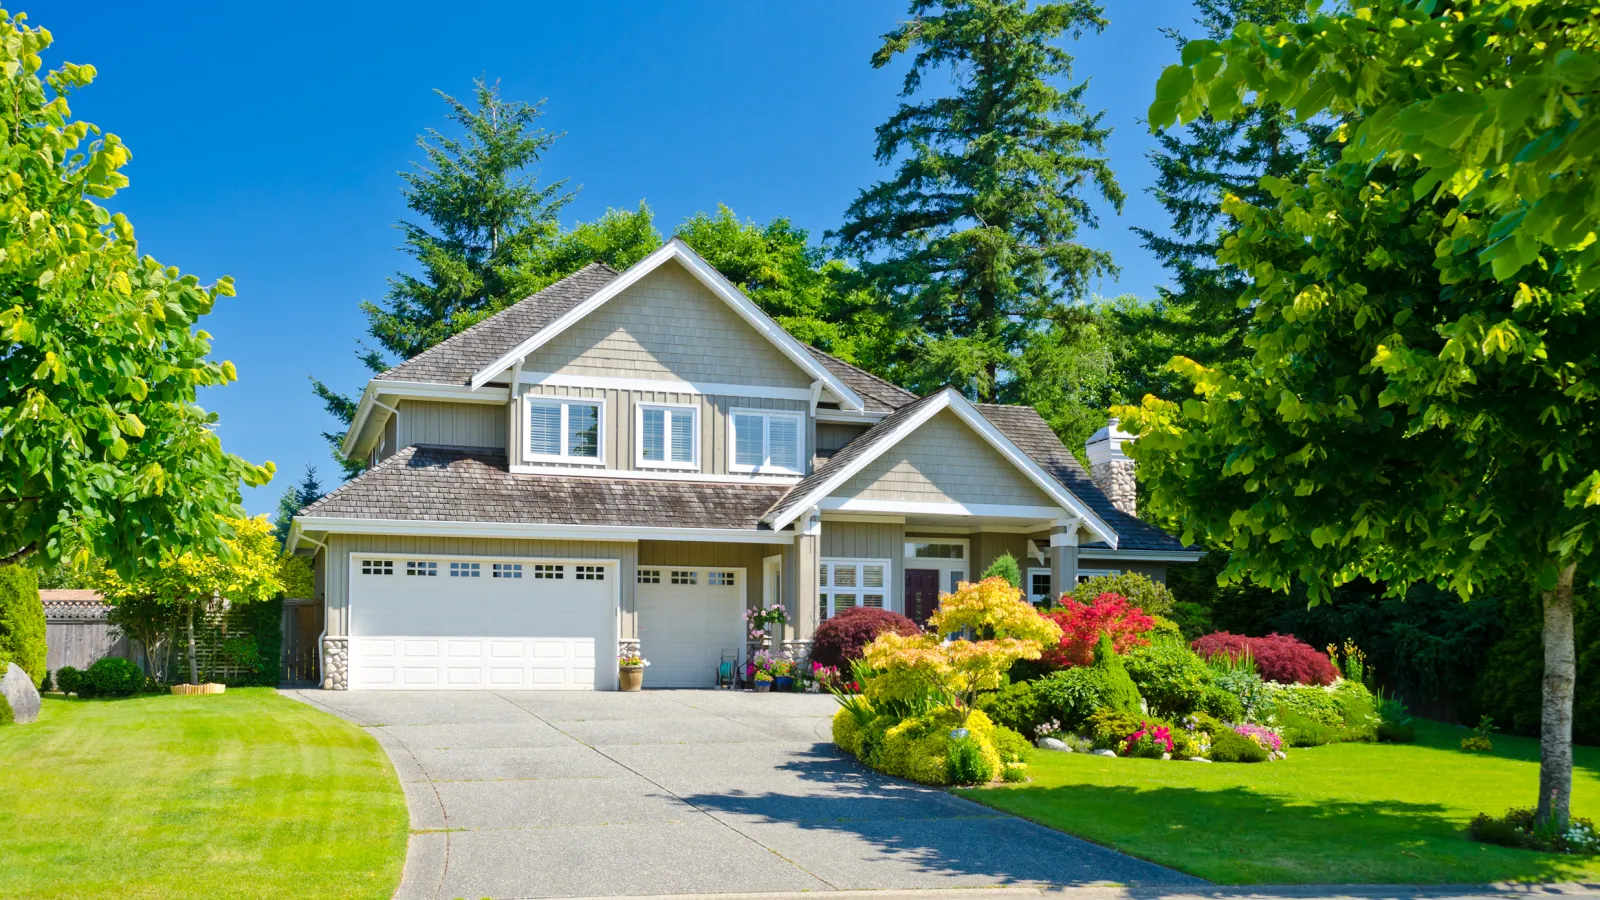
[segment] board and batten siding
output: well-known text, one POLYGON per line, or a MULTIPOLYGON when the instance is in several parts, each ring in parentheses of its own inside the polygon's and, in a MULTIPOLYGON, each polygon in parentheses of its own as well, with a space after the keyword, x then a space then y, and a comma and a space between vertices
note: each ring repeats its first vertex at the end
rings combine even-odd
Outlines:
POLYGON ((890 561, 887 589, 890 599, 890 608, 896 612, 904 613, 903 598, 904 568, 903 556, 906 526, 895 523, 858 522, 825 518, 821 530, 821 556, 824 561, 831 559, 881 559, 890 561))
MULTIPOLYGON (((637 464, 636 408, 641 404, 663 404, 698 407, 700 466, 700 474, 730 475, 729 460, 732 427, 731 412, 736 409, 782 410, 802 415, 801 431, 805 438, 802 460, 809 459, 815 445, 807 401, 768 398, 716 396, 661 391, 625 390, 549 385, 524 385, 521 396, 578 398, 603 401, 604 465, 595 468, 646 471, 688 471, 679 469, 642 469, 637 464)), ((526 457, 526 405, 519 401, 512 431, 515 448, 513 459, 516 464, 535 466, 566 466, 574 463, 550 463, 529 461, 526 457)))
POLYGON ((810 388, 811 377, 675 261, 654 270, 530 354, 524 361, 524 371, 799 388, 810 388))
POLYGON ((397 446, 404 447, 419 444, 505 449, 507 440, 506 426, 507 408, 505 404, 461 403, 404 400, 399 403, 397 446))
POLYGON ((836 423, 817 423, 816 428, 816 456, 825 458, 830 457, 867 430, 868 426, 836 423))
POLYGON ((931 502, 1057 506, 1056 502, 952 412, 943 411, 874 460, 833 493, 831 497, 931 502))
POLYGON ((621 637, 631 637, 635 635, 634 590, 636 579, 637 544, 629 542, 482 539, 447 537, 368 535, 335 535, 328 536, 326 546, 327 564, 323 567, 327 636, 343 636, 348 634, 349 585, 350 559, 353 555, 382 555, 396 560, 396 570, 403 570, 402 561, 407 554, 441 556, 468 556, 505 559, 536 558, 620 560, 621 637))

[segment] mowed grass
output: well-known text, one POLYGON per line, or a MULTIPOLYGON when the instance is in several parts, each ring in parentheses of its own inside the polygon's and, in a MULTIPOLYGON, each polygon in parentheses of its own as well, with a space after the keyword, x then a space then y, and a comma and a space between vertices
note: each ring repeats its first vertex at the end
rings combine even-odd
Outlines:
POLYGON ((38 723, 0 728, 0 898, 20 898, 390 898, 399 881, 409 826, 403 795, 386 755, 371 737, 354 726, 265 688, 231 689, 222 696, 177 697, 159 694, 119 700, 70 701, 46 698, 38 723))
MULTIPOLYGON (((1419 720, 1415 745, 1349 744, 1291 750, 1286 761, 1258 764, 1219 764, 1114 758, 1035 751, 1029 762, 1030 783, 960 791, 969 799, 1221 884, 1347 883, 1458 883, 1595 880, 1600 872, 1595 860, 1503 848, 1470 841, 1464 827, 1477 812, 1503 813, 1510 806, 1534 806, 1538 781, 1538 743, 1529 739, 1495 736, 1493 755, 1465 754, 1458 749, 1464 729, 1419 720)), ((1573 814, 1600 819, 1600 748, 1575 747, 1573 814)))

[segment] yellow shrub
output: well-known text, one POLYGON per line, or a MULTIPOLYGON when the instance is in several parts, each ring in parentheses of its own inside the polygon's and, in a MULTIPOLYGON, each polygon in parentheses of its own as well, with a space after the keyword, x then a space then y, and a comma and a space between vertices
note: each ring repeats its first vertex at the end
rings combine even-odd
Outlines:
MULTIPOLYGON (((888 774, 927 784, 950 784, 947 768, 950 741, 949 732, 959 724, 959 713, 949 709, 941 709, 927 715, 904 720, 889 728, 880 750, 872 762, 879 770, 888 774)), ((993 772, 1002 772, 1002 762, 992 740, 993 722, 980 711, 973 711, 968 718, 966 727, 993 772)))
POLYGON ((841 707, 834 716, 832 726, 832 732, 834 743, 841 749, 853 755, 859 755, 861 731, 860 726, 851 710, 841 707))

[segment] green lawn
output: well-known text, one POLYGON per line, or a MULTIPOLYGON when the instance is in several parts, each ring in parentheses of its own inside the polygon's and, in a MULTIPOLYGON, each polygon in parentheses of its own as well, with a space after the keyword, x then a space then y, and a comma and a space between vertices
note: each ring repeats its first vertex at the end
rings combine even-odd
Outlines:
POLYGON ((177 697, 157 694, 122 700, 74 701, 46 698, 38 723, 0 729, 0 898, 389 898, 399 881, 409 824, 403 794, 385 754, 369 735, 349 724, 264 688, 232 689, 222 696, 177 697))
MULTIPOLYGON (((960 791, 964 797, 1219 883, 1473 883, 1497 881, 1596 880, 1600 863, 1480 844, 1466 838, 1464 824, 1480 810, 1500 814, 1509 806, 1533 806, 1537 792, 1538 744, 1527 739, 1496 736, 1494 755, 1468 755, 1458 749, 1464 729, 1418 721, 1418 742, 1412 745, 1350 744, 1291 750, 1286 761, 1261 764, 1215 764, 1114 758, 1036 751, 1030 760, 1031 783, 960 791)), ((1574 814, 1600 819, 1600 748, 1579 747, 1575 755, 1574 814)))

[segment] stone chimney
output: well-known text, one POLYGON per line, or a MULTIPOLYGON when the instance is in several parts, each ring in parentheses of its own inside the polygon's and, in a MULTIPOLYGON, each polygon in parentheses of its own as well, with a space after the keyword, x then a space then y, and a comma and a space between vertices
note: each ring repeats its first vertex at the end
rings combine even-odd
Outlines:
POLYGON ((1135 462, 1123 452, 1123 445, 1135 438, 1120 429, 1118 418, 1111 418, 1108 424, 1094 433, 1086 443, 1086 453, 1090 463, 1091 476, 1118 509, 1132 516, 1137 516, 1135 462))

